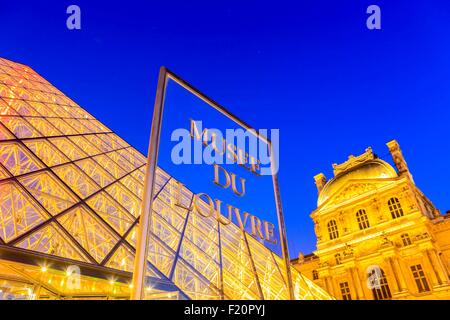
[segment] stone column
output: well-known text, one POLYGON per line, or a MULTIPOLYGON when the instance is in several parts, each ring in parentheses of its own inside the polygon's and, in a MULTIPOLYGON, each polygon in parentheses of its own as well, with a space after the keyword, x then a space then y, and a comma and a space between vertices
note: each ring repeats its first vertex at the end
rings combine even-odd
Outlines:
MULTIPOLYGON (((353 289, 354 294, 352 294, 352 300, 359 300, 359 296, 357 291, 356 284, 353 278, 352 272, 352 268, 351 267, 347 269, 346 268, 346 273, 349 275, 349 279, 348 284, 349 282, 349 287, 353 289)), ((350 290, 351 292, 353 291, 351 290, 350 290)))
POLYGON ((439 259, 439 261, 441 264, 447 276, 448 281, 450 282, 450 269, 446 266, 448 265, 444 262, 443 258, 443 254, 441 253, 437 255, 439 259))
POLYGON ((426 266, 422 266, 424 270, 424 273, 427 268, 432 270, 431 279, 426 279, 431 281, 428 281, 432 283, 430 283, 434 288, 434 286, 438 286, 441 284, 441 280, 431 261, 431 259, 428 253, 428 249, 426 249, 421 251, 423 257, 423 261, 426 266))
POLYGON ((389 274, 393 275, 394 279, 394 281, 388 282, 389 286, 393 289, 392 291, 396 293, 397 293, 400 291, 396 276, 392 267, 389 260, 391 258, 387 258, 385 261, 388 272, 387 271, 386 278, 389 274))
POLYGON ((448 283, 448 278, 446 273, 439 258, 436 253, 434 249, 428 249, 427 252, 428 256, 430 260, 439 282, 439 284, 444 284, 448 283))
POLYGON ((391 260, 395 274, 396 274, 399 282, 399 285, 400 291, 407 291, 407 286, 405 278, 403 274, 402 269, 400 265, 397 257, 392 257, 391 260))
POLYGON ((334 296, 338 299, 342 298, 341 297, 341 291, 339 290, 337 290, 335 282, 332 277, 330 277, 330 281, 332 289, 333 293, 334 291, 334 296))
POLYGON ((324 280, 325 280, 325 284, 327 292, 331 294, 331 295, 336 297, 333 291, 333 289, 330 282, 330 277, 328 276, 326 276, 324 280))
POLYGON ((364 286, 366 282, 366 279, 363 279, 364 283, 364 285, 362 281, 361 282, 361 277, 360 277, 358 268, 354 268, 353 271, 357 285, 361 291, 362 292, 361 299, 367 299, 365 292, 363 288, 363 284, 364 286))
POLYGON ((357 299, 360 300, 364 299, 364 292, 362 288, 362 286, 357 273, 359 273, 358 272, 357 268, 353 267, 354 268, 350 268, 350 278, 351 278, 354 285, 355 290, 357 299))

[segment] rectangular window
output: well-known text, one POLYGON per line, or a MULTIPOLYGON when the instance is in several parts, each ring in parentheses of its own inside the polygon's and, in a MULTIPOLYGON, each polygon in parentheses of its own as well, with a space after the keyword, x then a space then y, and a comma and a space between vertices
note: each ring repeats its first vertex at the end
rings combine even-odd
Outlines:
POLYGON ((312 272, 313 276, 313 280, 318 280, 319 279, 319 275, 317 270, 313 270, 312 272))
POLYGON ((401 238, 404 246, 408 246, 411 245, 411 240, 408 234, 405 234, 401 235, 401 238))
POLYGON ((413 274, 419 293, 426 292, 430 291, 430 290, 426 277, 420 264, 418 264, 410 267, 413 274))
POLYGON ((335 257, 336 265, 340 265, 342 262, 341 256, 339 253, 335 255, 335 257))
POLYGON ((348 283, 349 282, 341 282, 340 284, 340 288, 343 300, 352 300, 351 297, 350 289, 348 283))

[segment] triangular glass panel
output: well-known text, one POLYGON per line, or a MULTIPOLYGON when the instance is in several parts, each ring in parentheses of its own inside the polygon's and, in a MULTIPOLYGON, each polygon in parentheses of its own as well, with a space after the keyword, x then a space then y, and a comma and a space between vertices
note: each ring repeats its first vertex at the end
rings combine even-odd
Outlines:
POLYGON ((73 164, 69 164, 57 167, 52 169, 72 190, 82 198, 85 198, 99 190, 99 186, 94 183, 91 179, 78 168, 73 164))
POLYGON ((120 235, 124 235, 126 231, 128 231, 135 219, 133 216, 132 216, 115 201, 107 194, 105 192, 101 192, 87 200, 87 204, 98 214, 114 228, 120 235))
POLYGON ((111 268, 128 272, 133 272, 134 264, 134 254, 124 245, 120 245, 116 250, 111 257, 104 266, 111 268))
POLYGON ((68 162, 70 160, 62 154, 59 150, 46 140, 36 139, 24 141, 25 145, 38 157, 48 166, 50 167, 64 163, 68 162))
POLYGON ((101 187, 105 187, 110 184, 115 180, 112 176, 103 169, 102 166, 93 160, 89 158, 86 159, 77 161, 75 164, 90 177, 101 187))
POLYGON ((49 171, 45 171, 43 172, 27 175, 18 179, 21 183, 53 216, 69 208, 77 203, 77 198, 49 171))
POLYGON ((41 169, 43 166, 35 159, 33 155, 20 144, 15 142, 4 142, 0 144, 0 162, 8 169, 11 174, 15 176, 20 175, 41 169))
POLYGON ((62 216, 58 217, 58 220, 61 224, 91 255, 99 264, 111 250, 117 242, 118 238, 112 234, 104 223, 103 223, 96 217, 85 207, 77 207, 62 216))
POLYGON ((40 229, 39 229, 14 246, 25 249, 39 252, 55 256, 86 262, 88 261, 77 247, 59 228, 54 222, 40 229))
POLYGON ((118 182, 117 182, 112 185, 106 188, 106 191, 130 213, 135 217, 139 216, 141 202, 133 193, 128 190, 125 186, 118 182))
POLYGON ((0 236, 6 243, 14 239, 47 220, 50 217, 37 205, 33 199, 14 182, 6 182, 8 181, 0 183, 0 236))
MULTIPOLYGON (((8 140, 13 139, 14 139, 14 136, 0 123, 0 141, 8 140)), ((2 116, 0 116, 0 122, 3 122, 2 121, 2 116)))
POLYGON ((60 137, 56 138, 50 138, 49 141, 53 144, 71 160, 76 160, 87 157, 87 154, 85 153, 69 140, 68 138, 64 137, 60 137))
POLYGON ((5 117, 1 119, 3 124, 17 137, 21 139, 26 138, 31 138, 40 137, 41 135, 36 129, 23 119, 19 117, 5 117))

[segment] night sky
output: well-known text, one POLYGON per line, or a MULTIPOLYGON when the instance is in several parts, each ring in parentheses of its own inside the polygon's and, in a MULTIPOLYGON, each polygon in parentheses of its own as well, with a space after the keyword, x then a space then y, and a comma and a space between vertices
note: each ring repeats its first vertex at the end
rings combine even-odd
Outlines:
POLYGON ((315 249, 314 227, 309 215, 316 207, 317 193, 313 178, 319 171, 332 178, 332 163, 345 161, 349 154, 361 154, 369 145, 382 158, 392 163, 385 143, 392 139, 398 140, 417 184, 443 213, 450 208, 448 189, 450 182, 450 2, 422 0, 368 1, 351 0, 335 1, 316 0, 287 2, 281 1, 121 1, 119 5, 114 1, 14 1, 0 0, 0 56, 30 66, 101 121, 142 152, 146 154, 159 66, 165 65, 247 122, 255 128, 280 129, 281 147, 279 176, 291 256, 295 258, 300 250, 307 254, 315 249), (81 30, 67 30, 66 25, 66 9, 71 3, 81 7, 81 30), (381 30, 368 30, 366 26, 366 7, 376 3, 381 9, 381 30))

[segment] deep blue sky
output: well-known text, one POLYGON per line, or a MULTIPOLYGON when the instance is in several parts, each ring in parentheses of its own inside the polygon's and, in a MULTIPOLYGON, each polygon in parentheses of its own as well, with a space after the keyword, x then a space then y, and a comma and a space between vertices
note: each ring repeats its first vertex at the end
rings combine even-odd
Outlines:
POLYGON ((306 253, 316 249, 313 225, 309 215, 316 205, 316 190, 312 177, 320 171, 332 177, 331 163, 345 161, 348 155, 362 153, 367 146, 372 146, 377 154, 390 160, 385 142, 398 139, 417 184, 442 212, 449 210, 450 160, 450 1, 414 0, 364 1, 350 0, 333 1, 317 0, 285 2, 281 1, 206 1, 202 3, 190 1, 92 1, 12 1, 0 0, 0 56, 29 65, 142 152, 146 153, 158 70, 161 65, 167 66, 256 128, 280 128, 281 135, 280 182, 291 254, 294 258, 300 250, 306 253), (365 25, 366 9, 369 4, 378 4, 382 11, 382 30, 369 31, 365 25), (69 31, 66 27, 66 7, 71 4, 80 5, 82 12, 82 31, 69 31))

